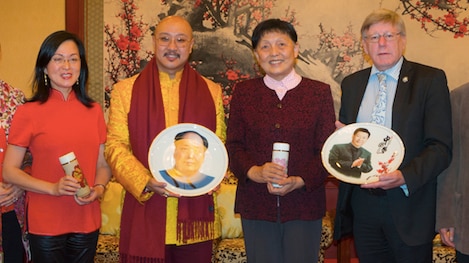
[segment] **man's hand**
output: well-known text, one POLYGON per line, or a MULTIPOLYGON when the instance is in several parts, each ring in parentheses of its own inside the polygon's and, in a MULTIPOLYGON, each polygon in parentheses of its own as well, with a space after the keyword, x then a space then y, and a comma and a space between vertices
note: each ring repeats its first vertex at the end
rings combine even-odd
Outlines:
POLYGON ((375 182, 364 184, 361 185, 362 188, 381 188, 385 190, 387 190, 398 187, 405 184, 405 180, 400 170, 397 170, 390 173, 384 174, 378 176, 379 180, 375 182))
POLYGON ((148 190, 153 192, 164 197, 180 197, 181 195, 171 192, 166 189, 167 184, 166 183, 157 181, 155 178, 151 178, 147 184, 146 187, 148 190))
POLYGON ((448 228, 442 228, 439 230, 441 241, 446 245, 454 248, 455 247, 454 240, 454 231, 455 231, 454 227, 450 227, 448 228))
POLYGON ((335 124, 336 130, 340 129, 341 128, 347 126, 339 121, 336 121, 335 124))
POLYGON ((212 195, 213 193, 218 191, 220 189, 221 185, 221 183, 219 184, 214 188, 207 193, 208 195, 212 195))
POLYGON ((353 162, 351 166, 351 168, 356 167, 360 168, 363 163, 365 159, 363 158, 359 158, 354 161, 353 162))

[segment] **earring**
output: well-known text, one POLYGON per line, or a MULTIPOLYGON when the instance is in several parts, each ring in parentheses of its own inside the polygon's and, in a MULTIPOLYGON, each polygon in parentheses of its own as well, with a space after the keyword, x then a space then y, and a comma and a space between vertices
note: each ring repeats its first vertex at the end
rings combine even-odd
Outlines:
POLYGON ((78 87, 79 85, 79 79, 77 79, 76 84, 78 87))
POLYGON ((47 88, 48 84, 48 78, 46 73, 44 73, 44 79, 45 85, 47 88))

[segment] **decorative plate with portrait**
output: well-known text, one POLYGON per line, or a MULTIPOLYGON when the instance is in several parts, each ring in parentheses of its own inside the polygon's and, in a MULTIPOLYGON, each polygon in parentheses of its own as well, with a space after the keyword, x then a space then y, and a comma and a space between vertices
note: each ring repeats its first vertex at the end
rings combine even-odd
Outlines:
POLYGON ((405 151, 404 145, 400 137, 393 130, 381 125, 370 123, 354 123, 337 130, 326 140, 321 153, 323 165, 331 175, 344 182, 355 184, 363 184, 377 181, 380 174, 388 173, 398 169, 404 157, 405 151))
POLYGON ((163 182, 167 183, 167 189, 182 196, 197 196, 205 194, 212 190, 220 184, 228 168, 228 157, 226 149, 222 141, 210 130, 203 126, 190 123, 182 123, 163 130, 160 134, 156 136, 151 145, 149 150, 148 157, 150 171, 157 181, 163 182))

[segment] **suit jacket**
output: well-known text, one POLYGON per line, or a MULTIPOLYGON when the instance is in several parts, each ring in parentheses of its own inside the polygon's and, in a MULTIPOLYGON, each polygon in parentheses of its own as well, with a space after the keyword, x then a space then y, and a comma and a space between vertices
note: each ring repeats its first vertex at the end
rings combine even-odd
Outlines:
POLYGON ((438 178, 437 206, 436 227, 437 232, 441 228, 455 227, 455 237, 454 242, 457 250, 465 254, 469 254, 469 239, 467 233, 469 230, 467 223, 469 219, 469 205, 465 202, 468 202, 469 186, 469 178, 468 174, 469 168, 469 163, 467 157, 469 146, 469 137, 466 132, 469 130, 469 120, 466 113, 469 112, 469 82, 464 85, 451 91, 451 96, 453 127, 453 139, 455 142, 453 150, 453 158, 449 167, 438 178))
POLYGON ((191 190, 198 189, 203 187, 206 186, 213 181, 214 178, 215 177, 200 173, 196 175, 193 176, 197 176, 199 180, 194 181, 190 183, 180 181, 176 179, 169 174, 167 170, 161 170, 159 172, 162 177, 165 181, 173 186, 178 187, 176 188, 191 190))
POLYGON ((228 122, 226 147, 228 152, 230 168, 233 173, 238 179, 235 203, 235 212, 241 214, 242 219, 260 220, 276 222, 278 217, 282 223, 294 220, 316 220, 323 217, 326 209, 325 194, 325 180, 328 174, 322 164, 321 157, 321 150, 326 139, 333 133, 335 117, 332 96, 329 85, 315 80, 303 78, 297 87, 287 92, 284 98, 280 101, 274 90, 266 86, 262 77, 237 83, 230 106, 230 117, 228 122), (288 142, 290 146, 288 168, 288 174, 301 177, 305 183, 304 187, 291 192, 287 195, 278 197, 269 193, 265 184, 257 183, 247 178, 247 171, 254 165, 261 165, 272 160, 272 146, 274 142, 288 142))
MULTIPOLYGON (((443 70, 404 60, 399 77, 393 106, 392 129, 402 138, 405 148, 404 160, 399 168, 403 175, 409 191, 409 196, 405 196, 404 192, 398 187, 386 191, 389 202, 390 211, 401 238, 408 245, 413 246, 431 242, 434 236, 437 176, 450 164, 452 153, 452 142, 451 109, 446 76, 443 70)), ((367 68, 345 78, 341 84, 342 92, 341 108, 339 114, 339 120, 345 124, 355 123, 357 116, 372 68, 367 68)), ((334 238, 339 239, 352 233, 353 214, 351 210, 350 197, 352 192, 360 186, 340 182, 338 196, 334 238)))
POLYGON ((350 142, 346 144, 338 144, 334 145, 330 151, 329 158, 329 162, 332 167, 342 174, 356 178, 360 178, 362 173, 370 172, 373 168, 371 165, 371 153, 362 147, 358 148, 354 147, 350 142), (351 167, 353 162, 359 158, 363 158, 365 160, 360 167, 351 167))

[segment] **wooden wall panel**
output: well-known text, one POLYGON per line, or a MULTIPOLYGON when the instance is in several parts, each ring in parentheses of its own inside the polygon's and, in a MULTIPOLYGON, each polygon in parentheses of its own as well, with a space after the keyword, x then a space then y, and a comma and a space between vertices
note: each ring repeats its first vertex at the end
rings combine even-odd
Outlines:
POLYGON ((84 41, 85 31, 85 17, 84 12, 85 4, 85 0, 65 0, 66 16, 65 15, 66 21, 66 30, 76 34, 84 41))

